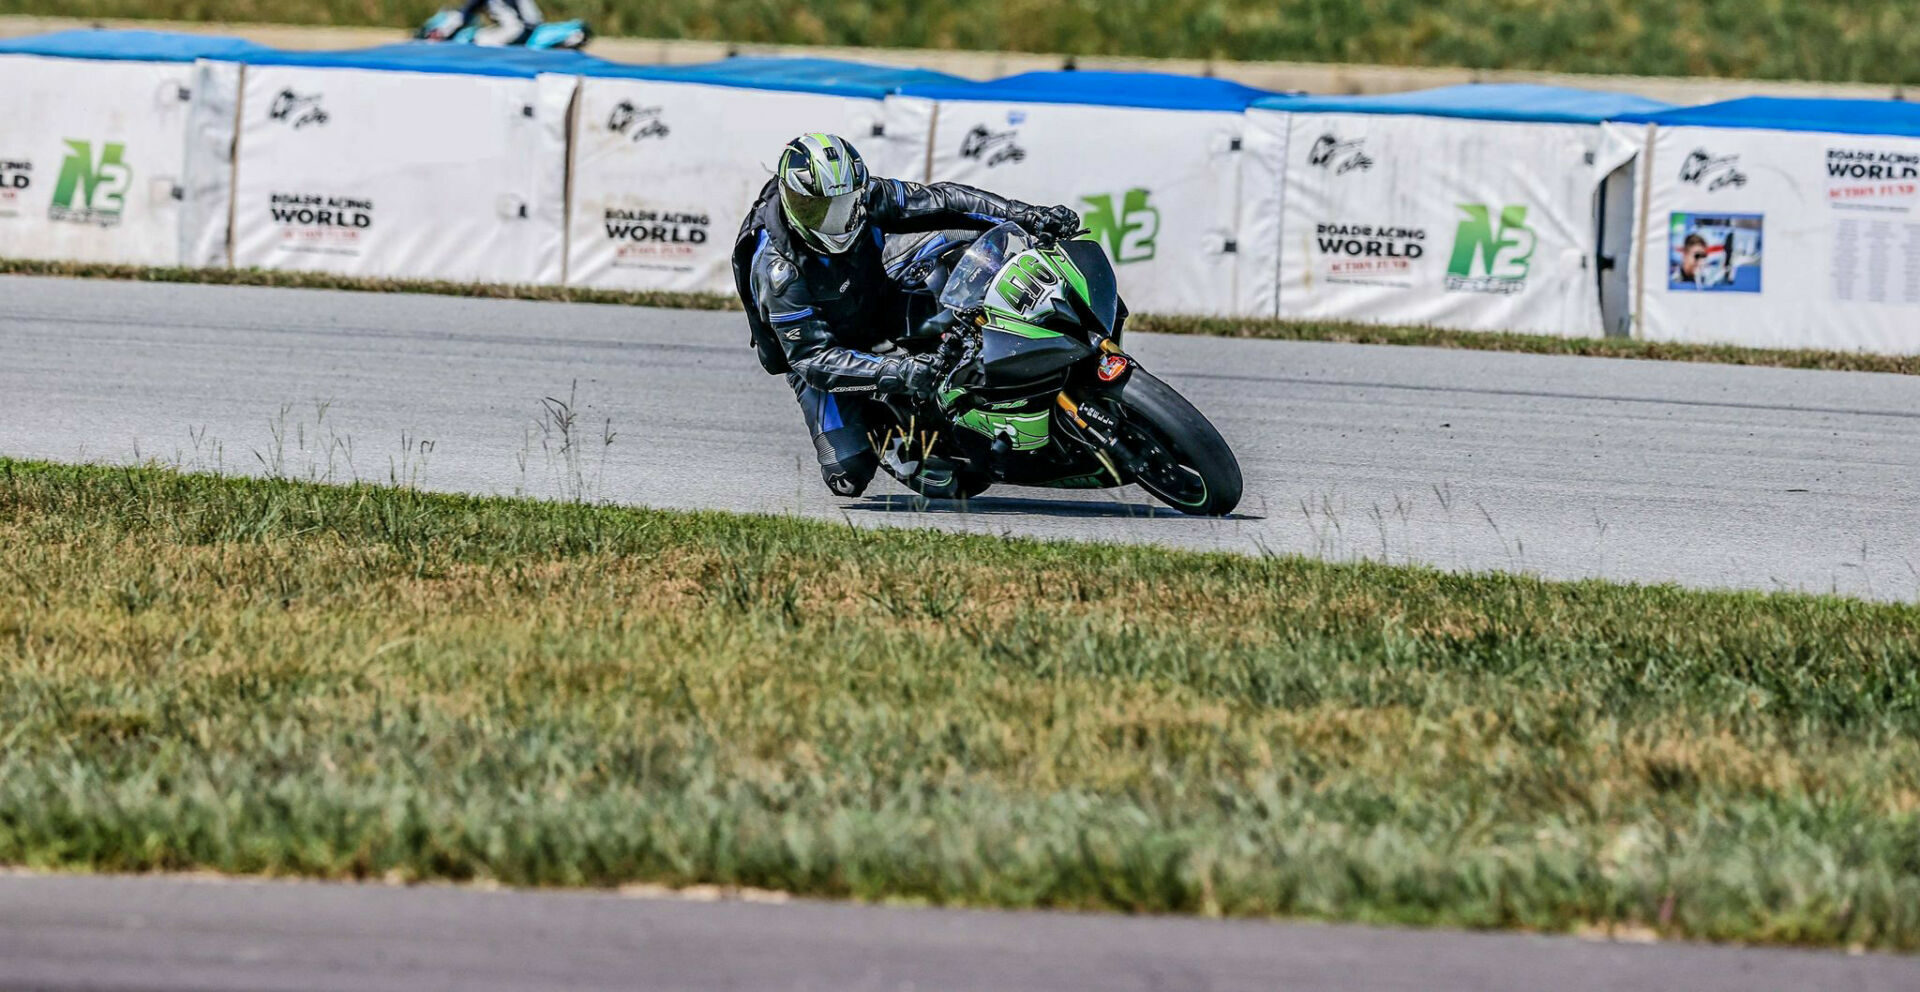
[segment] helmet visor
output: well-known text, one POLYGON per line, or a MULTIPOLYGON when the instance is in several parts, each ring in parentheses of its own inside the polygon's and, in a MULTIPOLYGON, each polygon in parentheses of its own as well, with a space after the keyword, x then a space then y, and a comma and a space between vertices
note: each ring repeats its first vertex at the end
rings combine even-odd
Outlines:
POLYGON ((812 195, 789 188, 784 191, 787 208, 795 224, 836 252, 844 250, 858 234, 864 221, 862 191, 858 188, 833 196, 812 195))

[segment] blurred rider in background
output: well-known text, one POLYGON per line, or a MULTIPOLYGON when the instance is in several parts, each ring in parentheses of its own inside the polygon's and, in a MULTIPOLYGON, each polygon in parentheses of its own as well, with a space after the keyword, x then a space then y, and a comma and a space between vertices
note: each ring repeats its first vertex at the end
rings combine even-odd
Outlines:
POLYGON ((466 0, 459 11, 460 19, 458 23, 448 23, 432 33, 433 40, 445 41, 473 22, 481 8, 485 7, 492 25, 476 32, 474 43, 481 46, 506 46, 522 44, 544 20, 535 0, 466 0))

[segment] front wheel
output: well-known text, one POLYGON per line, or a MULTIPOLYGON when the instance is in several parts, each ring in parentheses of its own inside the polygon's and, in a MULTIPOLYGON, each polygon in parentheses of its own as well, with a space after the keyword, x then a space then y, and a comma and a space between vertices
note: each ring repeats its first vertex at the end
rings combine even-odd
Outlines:
POLYGON ((1177 391, 1137 366, 1113 397, 1119 436, 1137 459, 1132 479, 1161 501, 1186 514, 1222 517, 1233 510, 1242 496, 1243 478, 1236 458, 1215 427, 1177 391))

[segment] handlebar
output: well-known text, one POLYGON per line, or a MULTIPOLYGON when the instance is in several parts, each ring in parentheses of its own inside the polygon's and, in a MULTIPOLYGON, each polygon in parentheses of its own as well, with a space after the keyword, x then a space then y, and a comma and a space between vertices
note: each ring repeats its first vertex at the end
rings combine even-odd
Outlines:
POLYGON ((1064 241, 1075 240, 1093 232, 1088 228, 1082 228, 1073 234, 1063 238, 1052 236, 1037 232, 1031 232, 1034 241, 1044 247, 1050 247, 1059 244, 1064 241))

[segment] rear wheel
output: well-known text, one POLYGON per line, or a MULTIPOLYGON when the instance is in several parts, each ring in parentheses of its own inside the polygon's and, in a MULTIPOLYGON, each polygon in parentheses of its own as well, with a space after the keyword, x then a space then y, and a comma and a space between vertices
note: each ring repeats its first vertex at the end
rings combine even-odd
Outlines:
POLYGON ((1119 437, 1136 458, 1133 480, 1161 501, 1182 512, 1195 515, 1220 516, 1232 512, 1242 496, 1243 480, 1236 458, 1214 426, 1173 388, 1137 367, 1114 395, 1119 437))

